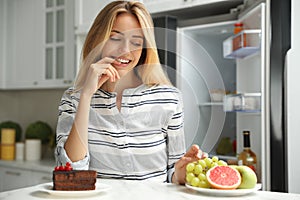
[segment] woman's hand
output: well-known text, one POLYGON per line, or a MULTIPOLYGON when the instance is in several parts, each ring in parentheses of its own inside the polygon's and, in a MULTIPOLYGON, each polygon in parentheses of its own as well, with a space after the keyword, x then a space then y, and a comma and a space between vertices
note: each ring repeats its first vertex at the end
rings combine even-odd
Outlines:
POLYGON ((82 92, 82 94, 85 94, 91 96, 108 80, 110 79, 111 82, 115 82, 120 78, 119 74, 115 68, 110 64, 114 62, 114 59, 107 57, 106 57, 95 63, 90 66, 87 74, 82 92))
POLYGON ((185 184, 186 169, 186 165, 191 162, 196 161, 203 158, 207 157, 207 153, 202 152, 199 147, 198 145, 192 145, 192 146, 182 158, 175 163, 175 171, 172 178, 172 182, 174 183, 181 184, 185 184))

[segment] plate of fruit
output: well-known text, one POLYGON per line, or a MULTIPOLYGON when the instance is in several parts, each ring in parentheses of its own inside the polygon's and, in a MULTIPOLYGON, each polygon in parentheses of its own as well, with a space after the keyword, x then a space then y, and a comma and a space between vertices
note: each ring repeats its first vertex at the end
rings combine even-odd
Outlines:
POLYGON ((261 189, 261 184, 257 184, 257 178, 256 174, 250 167, 243 165, 239 166, 235 165, 228 165, 224 160, 219 160, 217 156, 213 156, 215 157, 202 159, 194 162, 189 163, 186 167, 186 187, 193 190, 197 191, 203 194, 215 196, 239 196, 248 194, 256 191, 261 189))

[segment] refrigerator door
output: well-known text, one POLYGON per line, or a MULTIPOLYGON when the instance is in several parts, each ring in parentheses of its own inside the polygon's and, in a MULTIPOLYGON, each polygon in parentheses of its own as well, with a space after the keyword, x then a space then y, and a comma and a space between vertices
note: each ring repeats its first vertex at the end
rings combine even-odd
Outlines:
POLYGON ((238 95, 246 93, 251 94, 260 94, 260 112, 248 112, 245 110, 237 113, 236 119, 237 127, 237 152, 241 152, 243 149, 243 137, 242 132, 247 129, 251 134, 251 148, 255 153, 257 157, 257 167, 256 171, 258 176, 259 182, 262 182, 262 186, 264 190, 268 190, 270 185, 269 166, 270 159, 269 150, 269 95, 269 67, 268 63, 269 53, 269 27, 266 23, 267 15, 265 3, 261 3, 247 12, 242 13, 239 17, 238 21, 244 24, 244 30, 259 30, 259 37, 245 32, 244 31, 246 44, 239 50, 246 50, 256 45, 257 51, 251 52, 246 56, 241 57, 237 56, 235 59, 237 64, 236 68, 237 90, 238 95), (253 37, 255 41, 251 41, 253 37))
MULTIPOLYGON (((291 24, 290 20, 291 14, 291 1, 287 0, 283 1, 279 0, 267 1, 270 9, 271 36, 270 63, 270 135, 270 171, 271 183, 270 190, 275 191, 288 192, 288 159, 293 159, 287 155, 287 149, 289 145, 287 142, 287 138, 291 137, 286 133, 292 133, 286 131, 286 123, 285 119, 286 109, 285 105, 286 101, 285 93, 287 89, 285 83, 285 71, 286 55, 291 46, 291 24)), ((297 165, 291 165, 290 167, 294 167, 297 165)), ((297 174, 293 174, 293 176, 297 177, 297 174)), ((295 54, 295 51, 291 52, 295 54)))
MULTIPOLYGON (((242 152, 242 134, 243 130, 250 130, 251 134, 251 146, 258 158, 258 164, 257 169, 259 180, 262 184, 264 190, 270 190, 270 163, 271 159, 270 152, 270 112, 269 108, 270 94, 270 74, 269 70, 270 44, 270 32, 269 13, 265 3, 261 3, 248 9, 241 13, 236 21, 231 21, 216 23, 212 23, 182 27, 178 28, 177 45, 178 49, 177 62, 177 85, 182 91, 185 104, 185 130, 189 144, 196 143, 200 145, 203 150, 216 155, 218 145, 222 139, 228 137, 232 140, 237 139, 237 152, 242 152), (216 91, 223 94, 228 93, 237 94, 238 97, 254 96, 259 98, 259 109, 250 109, 239 109, 238 112, 224 112, 223 107, 223 99, 218 102, 214 101, 213 95, 216 91), (247 32, 247 44, 245 48, 241 48, 242 56, 236 54, 230 55, 230 59, 224 58, 223 46, 223 42, 234 36, 233 30, 235 22, 243 22, 245 31, 242 34, 247 32), (255 47, 254 51, 247 47, 255 47)), ((235 159, 235 155, 233 153, 230 158, 235 159)))

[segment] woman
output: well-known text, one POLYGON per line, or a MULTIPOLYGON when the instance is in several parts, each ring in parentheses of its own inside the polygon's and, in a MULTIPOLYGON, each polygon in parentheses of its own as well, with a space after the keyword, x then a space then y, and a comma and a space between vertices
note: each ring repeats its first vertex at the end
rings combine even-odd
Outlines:
POLYGON ((183 129, 183 112, 181 94, 170 82, 164 73, 159 61, 154 36, 152 18, 140 2, 114 1, 106 6, 97 16, 87 36, 83 47, 81 68, 76 79, 74 87, 68 89, 63 95, 59 109, 59 116, 57 130, 57 145, 56 156, 60 165, 70 161, 74 169, 93 169, 97 171, 99 177, 120 178, 138 180, 150 179, 185 184, 185 167, 188 162, 199 159, 202 154, 197 145, 193 145, 186 154, 183 129))

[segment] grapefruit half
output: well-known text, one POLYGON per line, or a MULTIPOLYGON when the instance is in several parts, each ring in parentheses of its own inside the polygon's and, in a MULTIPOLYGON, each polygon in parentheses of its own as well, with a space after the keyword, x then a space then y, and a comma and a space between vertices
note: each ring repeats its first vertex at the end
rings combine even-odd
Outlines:
POLYGON ((241 183, 241 176, 238 170, 233 168, 229 166, 216 166, 208 170, 206 174, 207 180, 210 184, 212 188, 217 189, 230 190, 238 188, 238 187, 241 183))

